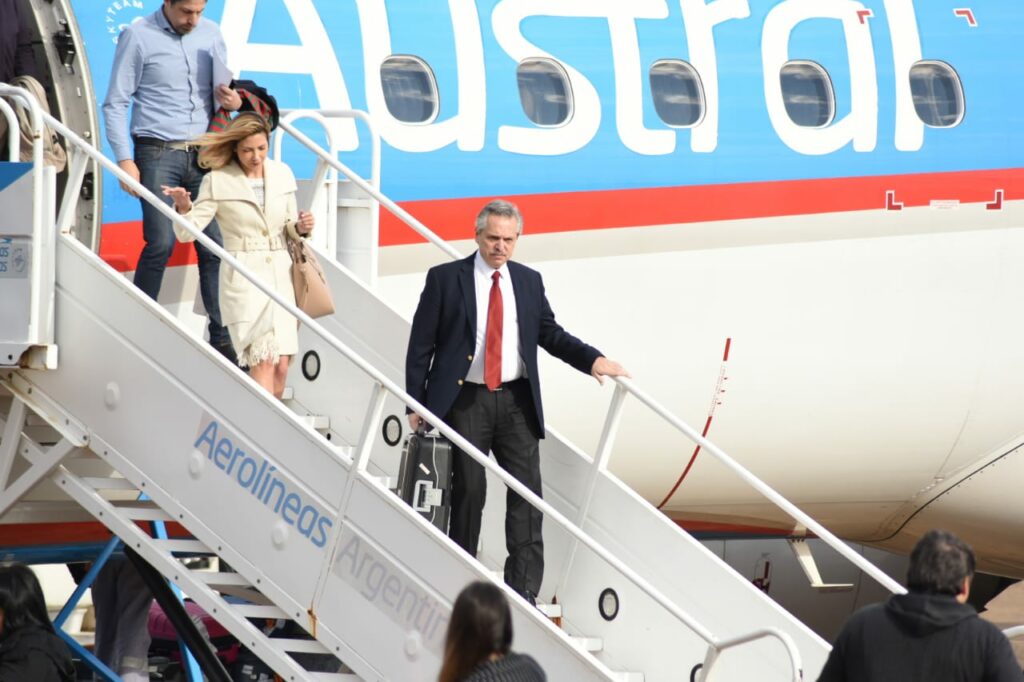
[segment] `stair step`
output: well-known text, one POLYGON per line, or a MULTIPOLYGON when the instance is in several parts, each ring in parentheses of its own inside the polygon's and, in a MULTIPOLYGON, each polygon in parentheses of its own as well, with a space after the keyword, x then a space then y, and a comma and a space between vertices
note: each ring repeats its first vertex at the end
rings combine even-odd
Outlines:
POLYGON ((371 207, 373 203, 371 200, 339 197, 338 202, 338 208, 367 208, 371 207))
POLYGON ((120 510, 127 518, 138 521, 172 521, 173 517, 150 501, 130 500, 117 500, 110 503, 120 510))
POLYGON ((613 679, 617 682, 644 682, 645 678, 644 673, 640 672, 613 672, 613 679))
POLYGON ((330 417, 323 415, 315 415, 309 414, 307 415, 299 415, 299 419, 308 426, 313 429, 319 431, 323 431, 330 428, 330 417))
POLYGON ((211 550, 201 541, 192 539, 154 539, 154 543, 163 550, 175 553, 206 554, 212 554, 211 550))
POLYGON ((226 586, 230 585, 248 587, 252 585, 245 577, 238 573, 234 573, 207 571, 193 571, 193 575, 198 579, 210 586, 226 586))
POLYGON ((235 612, 247 618, 288 619, 288 614, 280 608, 274 605, 250 604, 237 604, 232 607, 235 612))
MULTIPOLYGON (((143 554, 164 577, 176 583, 256 654, 286 680, 315 679, 337 682, 354 679, 337 674, 315 677, 289 654, 293 652, 332 655, 330 650, 318 641, 309 639, 270 639, 245 616, 284 615, 279 607, 266 608, 258 605, 267 597, 257 592, 240 574, 189 569, 174 553, 207 555, 212 553, 211 547, 218 547, 218 541, 209 546, 196 539, 161 539, 150 537, 142 527, 130 518, 131 513, 138 510, 140 503, 134 500, 134 506, 120 505, 116 507, 95 489, 88 486, 72 472, 63 469, 58 480, 68 494, 123 540, 128 547, 150 547, 153 551, 143 554), (226 602, 224 595, 231 592, 247 593, 247 604, 242 606, 226 602)), ((147 513, 151 511, 149 503, 141 503, 147 513)), ((255 584, 262 582, 257 577, 255 584)))
POLYGON ((589 637, 573 636, 569 638, 575 646, 585 651, 593 653, 599 652, 603 650, 603 639, 595 637, 589 637))
POLYGON ((549 604, 539 603, 535 605, 544 615, 551 619, 560 619, 562 616, 562 609, 560 604, 549 604))
POLYGON ((83 482, 94 489, 99 490, 136 490, 135 485, 127 479, 119 477, 83 477, 83 482))
POLYGON ((270 638, 268 641, 279 651, 285 653, 301 653, 324 654, 331 654, 330 650, 324 645, 317 640, 306 639, 270 638))
POLYGON ((371 478, 378 482, 381 486, 388 490, 392 490, 392 491, 397 489, 397 481, 393 477, 387 476, 372 476, 371 478))
POLYGON ((330 447, 338 454, 346 457, 351 459, 354 455, 354 447, 350 445, 344 444, 337 444, 331 443, 330 447))
POLYGON ((320 672, 318 673, 309 673, 310 679, 316 682, 360 682, 361 678, 354 674, 348 673, 326 673, 320 672))
POLYGON ((290 386, 286 386, 282 392, 281 401, 288 401, 294 399, 294 388, 290 386))

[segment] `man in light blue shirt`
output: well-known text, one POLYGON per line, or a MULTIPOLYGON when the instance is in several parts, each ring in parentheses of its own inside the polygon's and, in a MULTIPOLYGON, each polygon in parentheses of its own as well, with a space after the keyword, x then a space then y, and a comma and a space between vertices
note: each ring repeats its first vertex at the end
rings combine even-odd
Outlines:
MULTIPOLYGON (((186 144, 205 133, 218 104, 231 112, 241 107, 241 97, 225 84, 213 84, 213 60, 225 58, 226 48, 218 25, 202 17, 207 0, 165 0, 158 11, 131 24, 119 36, 108 93, 103 106, 107 137, 120 168, 162 199, 161 185, 185 187, 193 196, 197 196, 204 171, 198 167, 196 147, 186 144), (129 138, 129 107, 131 111, 129 138)), ((148 203, 142 200, 144 245, 135 272, 134 283, 154 300, 158 297, 166 265, 177 243, 170 220, 148 203)), ((210 343, 232 361, 236 361, 226 328, 221 323, 218 296, 219 259, 196 241, 200 279, 200 292, 209 317, 210 343)), ((205 233, 221 244, 220 227, 213 221, 205 233)), ((136 196, 123 182, 122 189, 136 196)))

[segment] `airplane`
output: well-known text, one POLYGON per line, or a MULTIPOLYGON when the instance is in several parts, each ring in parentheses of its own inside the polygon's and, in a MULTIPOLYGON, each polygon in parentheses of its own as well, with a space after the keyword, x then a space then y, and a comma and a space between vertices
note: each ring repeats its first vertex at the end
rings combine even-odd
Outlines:
MULTIPOLYGON (((635 0, 356 0, 209 0, 205 15, 222 25, 231 70, 268 88, 284 110, 366 110, 381 134, 383 191, 465 255, 472 251, 472 218, 489 197, 509 197, 523 210, 526 226, 515 257, 541 270, 559 321, 627 366, 640 385, 832 531, 867 548, 905 553, 927 528, 945 527, 970 540, 983 571, 1012 578, 1024 577, 1023 510, 1014 483, 1022 478, 1024 355, 1019 350, 1024 248, 1020 127, 1024 97, 1002 78, 1023 66, 1015 32, 1024 11, 1012 3, 964 4, 945 0, 635 0)), ((684 527, 715 543, 747 538, 750 550, 733 550, 751 579, 769 577, 767 554, 756 538, 800 537, 800 528, 670 427, 628 404, 611 466, 613 472, 684 527)), ((106 146, 100 109, 119 30, 160 6, 159 0, 26 0, 50 74, 51 106, 69 126, 106 146)), ((79 204, 78 235, 117 270, 131 272, 141 244, 140 206, 109 177, 96 174, 79 204)), ((411 316, 426 268, 448 257, 382 210, 375 288, 395 309, 411 316)), ((609 394, 550 358, 541 362, 550 423, 571 441, 592 452, 609 394)), ((196 286, 189 248, 173 256, 160 302, 189 319, 196 286)), ((332 120, 327 127, 344 162, 364 172, 371 162, 368 140, 352 120, 332 120)), ((313 160, 287 141, 282 154, 301 178, 311 175, 313 160)), ((302 128, 321 141, 327 133, 311 124, 302 128)))

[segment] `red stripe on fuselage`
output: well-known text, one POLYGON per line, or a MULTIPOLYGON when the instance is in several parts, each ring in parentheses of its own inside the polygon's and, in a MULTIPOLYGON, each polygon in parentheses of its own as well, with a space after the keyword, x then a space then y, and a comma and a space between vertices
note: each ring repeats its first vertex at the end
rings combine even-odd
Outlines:
MULTIPOLYGON (((634 226, 660 225, 886 209, 886 191, 894 190, 905 207, 926 206, 934 199, 956 199, 963 203, 991 202, 996 188, 1005 188, 1005 200, 1024 198, 1024 168, 998 170, 785 181, 621 190, 591 191, 510 197, 524 214, 527 234, 576 231, 634 226)), ((402 206, 445 240, 472 238, 471 227, 486 198, 403 202, 402 206)), ((381 246, 389 246, 421 242, 421 238, 392 215, 381 212, 381 246)))
MULTIPOLYGON (((144 244, 141 220, 103 224, 99 254, 111 267, 120 272, 134 271, 144 244)), ((193 244, 177 243, 167 266, 180 266, 198 263, 193 244)))
MULTIPOLYGON (((742 524, 682 519, 674 519, 674 522, 684 530, 692 534, 699 534, 703 536, 727 537, 731 536, 742 537, 758 536, 771 537, 794 537, 794 530, 776 527, 747 525, 742 524)), ((817 537, 809 533, 805 536, 810 538, 817 537)))
MULTIPOLYGON (((636 189, 588 191, 510 196, 524 214, 528 234, 567 232, 599 229, 763 218, 886 209, 886 193, 892 191, 904 207, 926 206, 935 199, 954 199, 962 203, 991 203, 997 189, 1004 190, 1004 200, 1024 199, 1024 168, 904 175, 819 179, 636 189)), ((403 207, 446 241, 472 238, 473 220, 487 198, 467 198, 400 202, 403 207)), ((141 221, 104 224, 99 254, 116 270, 133 270, 143 245, 141 221)), ((381 212, 380 245, 387 246, 421 243, 422 238, 385 210, 381 212)), ((192 245, 178 244, 168 265, 194 264, 197 260, 192 245)))
MULTIPOLYGON (((78 522, 0 524, 0 547, 7 549, 92 542, 104 542, 111 537, 110 531, 99 522, 78 522)), ((189 533, 176 522, 167 522, 166 526, 169 537, 191 537, 189 533)), ((146 528, 148 524, 141 522, 136 523, 141 527, 146 528)))

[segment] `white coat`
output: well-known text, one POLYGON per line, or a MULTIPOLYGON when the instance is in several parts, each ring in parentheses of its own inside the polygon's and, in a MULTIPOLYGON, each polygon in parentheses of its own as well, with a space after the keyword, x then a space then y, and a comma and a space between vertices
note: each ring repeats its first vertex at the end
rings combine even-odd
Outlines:
MULTIPOLYGON (((264 162, 265 206, 259 206, 249 179, 235 161, 222 168, 211 171, 203 179, 199 194, 186 218, 198 229, 204 229, 214 217, 218 221, 226 250, 264 282, 271 285, 285 300, 294 303, 295 295, 290 273, 291 262, 285 243, 286 238, 299 239, 296 227, 298 217, 295 194, 297 187, 293 174, 287 165, 266 158, 264 162)), ((298 351, 297 320, 229 265, 222 262, 219 277, 219 298, 222 321, 228 328, 234 348, 243 366, 284 355, 293 355, 298 351), (260 348, 248 349, 255 342, 260 348)), ((195 237, 176 225, 175 231, 180 242, 192 241, 195 237)))

